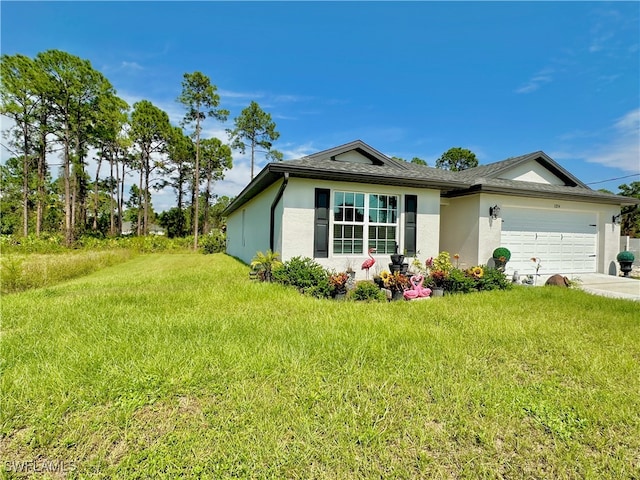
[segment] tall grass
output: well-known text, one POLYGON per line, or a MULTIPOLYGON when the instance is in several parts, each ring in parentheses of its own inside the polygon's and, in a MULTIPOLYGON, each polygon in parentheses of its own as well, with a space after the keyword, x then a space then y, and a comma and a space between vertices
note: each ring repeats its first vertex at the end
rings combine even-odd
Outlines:
POLYGON ((224 255, 145 255, 61 285, 3 297, 0 456, 10 468, 19 461, 47 459, 74 465, 69 477, 110 478, 515 478, 637 478, 640 461, 640 324, 636 302, 591 296, 580 291, 539 287, 445 297, 426 301, 373 304, 312 299, 283 286, 249 281, 247 267, 224 255))
POLYGON ((135 254, 130 250, 121 249, 119 250, 85 251, 45 255, 41 254, 23 255, 3 255, 0 259, 0 290, 3 294, 23 291, 28 289, 45 287, 88 274, 103 268, 130 260, 135 254))

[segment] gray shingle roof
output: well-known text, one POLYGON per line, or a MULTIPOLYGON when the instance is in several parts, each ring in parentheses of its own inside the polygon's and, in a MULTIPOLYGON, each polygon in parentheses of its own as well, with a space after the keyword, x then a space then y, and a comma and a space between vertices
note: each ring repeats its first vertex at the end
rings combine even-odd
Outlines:
POLYGON ((594 191, 541 151, 531 153, 457 172, 405 162, 390 158, 359 140, 350 143, 319 152, 299 159, 269 163, 262 170, 225 210, 227 215, 257 195, 266 188, 287 175, 293 177, 410 187, 439 189, 444 197, 449 197, 473 194, 480 192, 496 193, 529 197, 559 198, 571 200, 622 205, 639 203, 636 199, 594 191), (498 178, 501 173, 520 164, 532 160, 536 160, 565 182, 565 185, 554 185, 498 178), (368 158, 372 164, 353 163, 336 159, 339 155, 354 150, 368 158))

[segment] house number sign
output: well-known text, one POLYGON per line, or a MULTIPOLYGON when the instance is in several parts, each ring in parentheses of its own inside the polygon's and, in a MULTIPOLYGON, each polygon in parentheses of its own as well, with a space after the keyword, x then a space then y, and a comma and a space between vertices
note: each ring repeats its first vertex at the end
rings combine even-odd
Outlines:
POLYGON ((560 205, 561 204, 554 204, 554 208, 561 208, 560 205))

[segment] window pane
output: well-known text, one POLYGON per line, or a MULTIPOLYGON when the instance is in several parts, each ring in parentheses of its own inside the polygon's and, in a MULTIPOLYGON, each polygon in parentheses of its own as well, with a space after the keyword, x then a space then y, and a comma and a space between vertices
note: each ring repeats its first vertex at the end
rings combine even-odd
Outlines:
POLYGON ((350 206, 354 206, 354 194, 352 193, 346 193, 345 196, 345 200, 346 204, 350 206))
POLYGON ((357 238, 362 239, 363 237, 363 228, 361 225, 357 225, 355 226, 354 227, 355 233, 354 237, 357 238))
POLYGON ((342 192, 336 192, 335 195, 334 200, 334 204, 335 206, 339 206, 343 204, 344 198, 344 193, 342 192))
POLYGON ((344 228, 344 238, 353 238, 353 226, 351 225, 345 225, 344 228))
POLYGON ((352 208, 346 208, 345 211, 344 220, 347 221, 352 221, 354 220, 353 216, 354 212, 352 208))
POLYGON ((362 254, 363 252, 363 241, 361 240, 355 240, 353 243, 353 253, 362 254))
POLYGON ((357 209, 356 212, 355 217, 355 221, 360 222, 364 222, 364 209, 357 209))
POLYGON ((344 217, 344 215, 343 208, 339 207, 336 207, 335 211, 334 220, 337 221, 343 221, 344 217))
POLYGON ((356 194, 355 205, 357 207, 364 209, 364 194, 356 194))

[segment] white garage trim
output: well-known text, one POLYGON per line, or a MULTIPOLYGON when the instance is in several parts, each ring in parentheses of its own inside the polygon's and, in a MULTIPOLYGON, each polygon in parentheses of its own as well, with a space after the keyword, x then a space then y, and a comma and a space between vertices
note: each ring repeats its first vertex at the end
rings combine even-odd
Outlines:
POLYGON ((512 254, 508 267, 510 272, 515 271, 522 275, 535 273, 535 263, 531 261, 532 257, 539 258, 541 264, 540 273, 547 274, 588 273, 597 272, 597 240, 596 214, 588 212, 561 211, 549 209, 517 208, 503 207, 502 215, 501 245, 509 249, 512 254))

